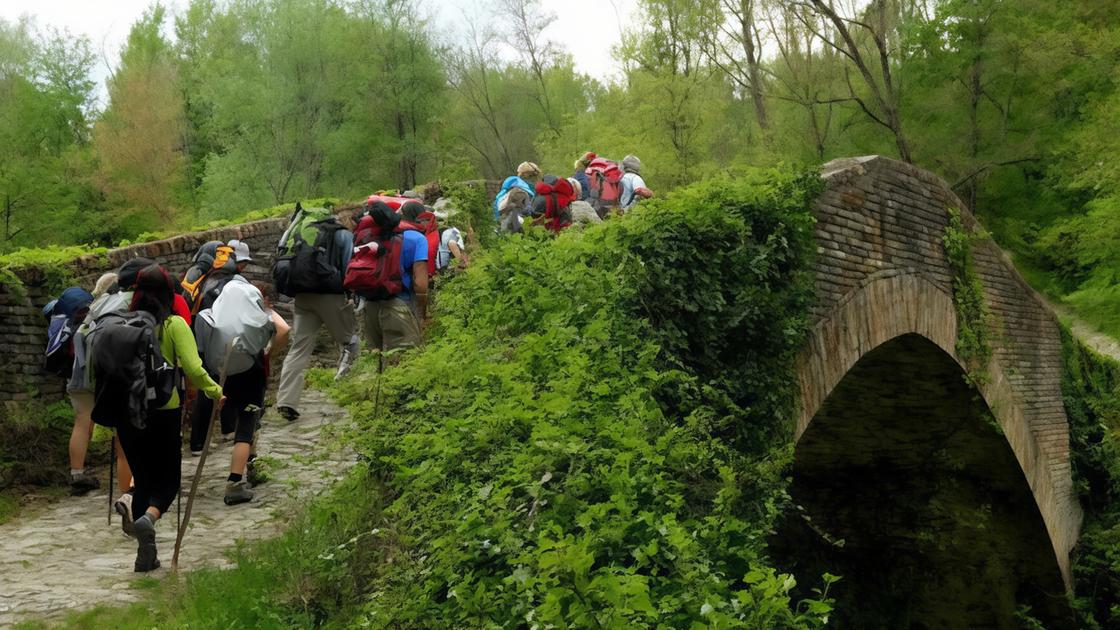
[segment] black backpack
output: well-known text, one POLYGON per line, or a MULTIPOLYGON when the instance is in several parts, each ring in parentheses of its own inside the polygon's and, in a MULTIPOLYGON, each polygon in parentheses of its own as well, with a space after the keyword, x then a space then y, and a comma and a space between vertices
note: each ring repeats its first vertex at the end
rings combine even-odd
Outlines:
POLYGON ((334 262, 338 257, 335 242, 335 234, 344 228, 328 210, 320 208, 303 208, 297 204, 297 210, 279 245, 277 255, 272 266, 272 274, 276 291, 291 298, 300 293, 343 294, 343 277, 345 270, 339 269, 334 262))
POLYGON ((166 362, 160 349, 155 316, 143 311, 105 313, 96 319, 89 334, 89 361, 93 375, 95 400, 92 416, 94 423, 111 428, 126 420, 136 429, 145 429, 148 410, 160 408, 170 400, 178 385, 177 367, 166 362))

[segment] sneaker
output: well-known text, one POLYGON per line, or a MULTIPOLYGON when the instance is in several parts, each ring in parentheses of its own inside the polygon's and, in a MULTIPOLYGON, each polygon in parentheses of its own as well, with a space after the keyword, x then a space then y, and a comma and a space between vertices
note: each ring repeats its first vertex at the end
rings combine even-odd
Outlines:
POLYGON ((284 406, 280 406, 276 408, 279 414, 279 415, 289 422, 297 420, 300 416, 299 412, 294 409, 290 407, 284 406))
POLYGON ((71 494, 75 496, 81 496, 92 490, 98 489, 100 486, 99 479, 85 467, 80 473, 72 475, 70 482, 71 494))
POLYGON ((157 556, 155 526, 150 517, 146 513, 133 522, 133 531, 138 543, 138 548, 134 568, 134 572, 148 572, 160 567, 160 563, 157 556))
POLYGON ((127 536, 132 537, 134 533, 133 526, 134 521, 132 513, 132 494, 126 493, 120 496, 114 503, 114 509, 122 518, 121 526, 123 533, 127 536))
POLYGON ((341 379, 349 372, 357 358, 360 349, 358 341, 356 339, 343 347, 339 362, 339 367, 333 379, 337 381, 341 379))
POLYGON ((251 501, 255 494, 250 490, 247 481, 243 479, 240 481, 227 483, 224 499, 225 504, 230 506, 251 501))

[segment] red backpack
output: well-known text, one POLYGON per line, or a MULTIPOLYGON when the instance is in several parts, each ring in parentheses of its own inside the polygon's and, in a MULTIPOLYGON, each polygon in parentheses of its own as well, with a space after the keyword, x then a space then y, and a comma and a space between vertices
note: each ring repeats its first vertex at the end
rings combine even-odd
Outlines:
POLYGON ((551 231, 558 233, 572 224, 570 205, 574 198, 574 189, 566 178, 553 178, 546 178, 552 181, 539 181, 536 186, 536 196, 534 200, 535 211, 544 209, 541 213, 545 220, 544 226, 551 231))
POLYGON ((588 201, 601 217, 607 214, 611 208, 619 207, 622 187, 621 180, 623 173, 622 169, 614 162, 597 156, 584 171, 588 177, 590 191, 588 201))
POLYGON ((347 268, 343 284, 345 289, 366 298, 378 300, 394 297, 403 291, 403 283, 400 265, 401 244, 403 239, 400 227, 386 240, 371 216, 361 218, 355 230, 355 251, 347 268))
POLYGON ((406 203, 411 202, 419 202, 419 200, 411 198, 389 195, 375 194, 368 197, 367 196, 366 205, 379 201, 383 202, 393 209, 399 211, 400 207, 406 203))

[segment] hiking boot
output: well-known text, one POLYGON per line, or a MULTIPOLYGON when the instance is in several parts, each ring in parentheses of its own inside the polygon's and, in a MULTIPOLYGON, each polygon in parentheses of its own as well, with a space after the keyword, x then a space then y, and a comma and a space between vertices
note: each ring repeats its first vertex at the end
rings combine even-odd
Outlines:
POLYGON ((356 339, 343 347, 340 358, 339 367, 333 379, 337 381, 343 378, 349 372, 357 358, 360 349, 358 341, 356 339))
POLYGON ((133 530, 132 500, 133 496, 129 493, 124 493, 114 503, 114 509, 122 518, 121 526, 123 533, 127 536, 132 537, 134 533, 133 530))
POLYGON ((251 501, 255 494, 250 490, 247 481, 243 480, 236 482, 231 482, 227 483, 224 499, 225 504, 230 506, 251 501))
POLYGON ((277 411, 281 417, 290 422, 297 420, 300 416, 299 412, 294 409, 290 407, 284 406, 277 407, 277 411))
POLYGON ((134 568, 134 572, 148 572, 160 567, 160 563, 157 556, 155 524, 146 513, 133 522, 133 531, 138 543, 138 548, 134 568))
POLYGON ((71 494, 74 496, 81 496, 92 490, 98 489, 101 485, 98 479, 87 467, 77 474, 72 474, 70 484, 71 494))
POLYGON ((264 483, 269 479, 260 469, 255 459, 251 459, 247 464, 247 468, 245 478, 252 487, 255 487, 264 483))

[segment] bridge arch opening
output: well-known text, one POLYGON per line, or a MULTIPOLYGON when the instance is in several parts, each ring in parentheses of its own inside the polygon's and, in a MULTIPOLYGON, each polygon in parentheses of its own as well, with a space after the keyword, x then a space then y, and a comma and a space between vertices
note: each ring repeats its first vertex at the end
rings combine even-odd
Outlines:
POLYGON ((1041 513, 1018 461, 983 398, 966 383, 960 365, 935 343, 917 334, 903 334, 867 352, 833 388, 800 437, 795 452, 790 493, 796 506, 780 523, 770 545, 777 565, 793 573, 804 588, 818 584, 824 571, 844 577, 833 589, 838 602, 833 628, 1020 627, 1015 614, 1025 609, 1048 627, 1065 627, 1071 623, 1064 584, 1041 513))

